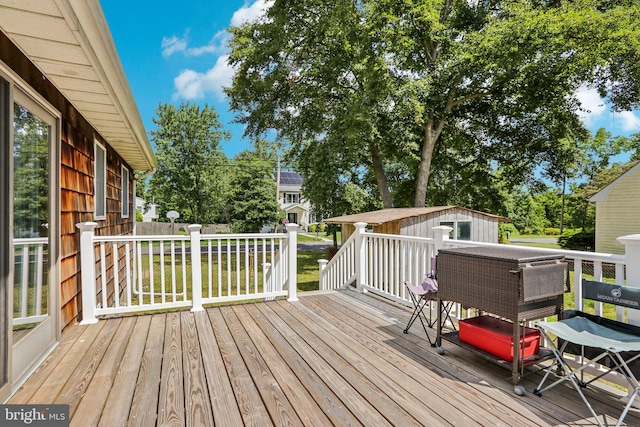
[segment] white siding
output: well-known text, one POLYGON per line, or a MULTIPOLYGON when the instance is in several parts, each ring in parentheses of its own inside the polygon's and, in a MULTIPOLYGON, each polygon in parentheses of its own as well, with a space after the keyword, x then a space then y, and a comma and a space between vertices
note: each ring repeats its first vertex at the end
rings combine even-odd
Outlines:
POLYGON ((616 238, 621 236, 640 233, 640 168, 634 168, 624 175, 612 185, 605 200, 596 203, 596 251, 601 252, 623 254, 625 247, 617 242, 616 238))
POLYGON ((402 220, 401 231, 401 235, 405 235, 423 237, 433 237, 433 227, 438 226, 443 222, 448 222, 471 221, 471 240, 490 243, 498 243, 498 219, 484 215, 480 213, 467 211, 462 209, 451 209, 446 211, 415 217, 409 218, 402 220))

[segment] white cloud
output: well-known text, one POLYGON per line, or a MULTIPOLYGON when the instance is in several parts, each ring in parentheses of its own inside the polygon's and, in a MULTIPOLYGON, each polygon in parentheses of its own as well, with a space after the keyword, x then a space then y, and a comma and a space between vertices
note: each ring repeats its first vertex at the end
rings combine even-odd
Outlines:
POLYGON ((623 131, 628 132, 640 131, 640 117, 635 114, 631 111, 625 111, 618 113, 618 115, 622 122, 621 127, 623 131))
POLYGON ((244 6, 235 12, 232 17, 230 25, 233 26, 239 26, 246 22, 250 22, 255 20, 259 17, 273 4, 273 0, 257 0, 249 6, 244 6))
POLYGON ((189 100, 200 99, 204 97, 206 93, 214 93, 221 101, 226 97, 222 88, 230 86, 233 74, 233 69, 228 63, 229 55, 222 55, 217 60, 215 65, 205 73, 201 73, 191 70, 183 70, 174 80, 174 84, 176 91, 173 98, 183 98, 189 100))
POLYGON ((161 45, 162 49, 162 54, 164 57, 168 57, 177 52, 184 52, 187 47, 187 41, 186 34, 183 38, 179 38, 174 35, 170 37, 163 37, 161 45))
POLYGON ((576 93, 576 96, 580 102, 584 111, 578 111, 578 115, 587 126, 588 126, 600 118, 606 110, 605 102, 599 95, 595 89, 580 88, 576 93))
MULTIPOLYGON (((183 55, 193 57, 208 54, 219 55, 214 66, 204 73, 188 69, 181 72, 174 80, 175 91, 174 99, 182 98, 188 100, 201 99, 208 93, 214 93, 221 101, 226 97, 222 88, 230 86, 234 71, 228 63, 228 42, 230 34, 226 29, 215 34, 209 43, 199 47, 189 47, 188 32, 181 38, 174 36, 162 39, 163 56, 167 57, 180 51, 183 55)), ((253 21, 264 14, 265 10, 273 4, 273 0, 256 0, 252 4, 243 6, 234 13, 231 19, 230 26, 238 26, 246 22, 253 21)))

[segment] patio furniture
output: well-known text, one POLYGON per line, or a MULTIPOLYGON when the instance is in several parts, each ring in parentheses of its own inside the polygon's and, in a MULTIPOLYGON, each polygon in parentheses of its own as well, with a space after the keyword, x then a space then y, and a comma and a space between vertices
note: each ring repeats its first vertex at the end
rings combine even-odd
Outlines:
MULTIPOLYGON (((525 367, 552 355, 545 349, 534 355, 525 357, 524 346, 525 336, 523 324, 527 321, 555 315, 562 310, 564 288, 564 278, 566 266, 563 255, 533 250, 516 249, 507 247, 470 247, 439 250, 437 271, 439 284, 438 298, 442 307, 442 300, 460 303, 463 307, 476 309, 481 312, 491 314, 507 322, 511 331, 512 361, 502 358, 461 341, 458 333, 442 333, 443 322, 438 321, 436 344, 440 347, 442 338, 474 351, 481 356, 504 367, 511 368, 513 385, 517 385, 524 371, 525 367)), ((516 394, 524 394, 524 388, 517 386, 513 389, 516 394)))
MULTIPOLYGON (((414 307, 414 310, 403 332, 407 334, 416 319, 419 319, 431 346, 435 348, 435 344, 431 339, 427 330, 427 326, 431 329, 439 317, 433 315, 431 303, 437 301, 438 282, 432 274, 425 274, 422 283, 416 286, 406 281, 404 283, 408 291, 409 295, 414 307), (428 318, 426 311, 428 305, 428 318)), ((449 314, 451 302, 448 302, 444 307, 445 313, 451 325, 455 328, 449 314)))
MULTIPOLYGON (((598 416, 582 390, 583 389, 609 372, 619 372, 627 381, 631 391, 628 402, 615 425, 620 426, 640 391, 640 385, 636 376, 640 371, 640 328, 635 326, 574 310, 563 312, 559 321, 543 321, 535 323, 546 339, 555 357, 555 362, 548 367, 544 376, 533 394, 540 396, 544 392, 568 380, 572 384, 600 426, 605 426, 598 416), (584 380, 583 372, 589 365, 585 363, 585 359, 609 367, 607 371, 587 381, 584 380), (580 355, 581 364, 574 370, 563 357, 564 352, 580 355), (543 388, 550 375, 554 371, 561 375, 557 380, 543 388), (553 336, 557 337, 558 343, 554 343, 553 336)), ((637 309, 640 305, 640 289, 598 282, 582 280, 583 298, 637 309)))

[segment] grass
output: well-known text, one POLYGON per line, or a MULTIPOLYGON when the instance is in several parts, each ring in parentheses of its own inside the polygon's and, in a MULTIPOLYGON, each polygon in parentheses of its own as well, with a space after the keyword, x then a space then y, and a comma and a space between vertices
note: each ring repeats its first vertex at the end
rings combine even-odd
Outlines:
POLYGON ((319 289, 319 267, 318 260, 325 257, 325 252, 317 250, 315 251, 298 251, 297 273, 297 289, 300 291, 310 291, 319 289))

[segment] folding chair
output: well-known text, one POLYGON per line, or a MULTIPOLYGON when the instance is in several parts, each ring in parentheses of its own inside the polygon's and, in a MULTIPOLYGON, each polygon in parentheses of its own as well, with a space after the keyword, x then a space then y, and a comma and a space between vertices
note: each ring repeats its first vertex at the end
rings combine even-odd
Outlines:
MULTIPOLYGON (((432 341, 426 327, 432 328, 438 318, 433 316, 432 309, 429 303, 437 301, 437 281, 432 274, 425 274, 421 285, 416 286, 406 281, 404 283, 408 290, 409 295, 414 306, 414 310, 403 332, 407 334, 416 319, 419 319, 431 346, 435 348, 435 342, 432 341), (425 310, 429 304, 428 311, 428 318, 425 310)), ((455 329, 449 313, 452 302, 448 302, 443 307, 443 313, 445 316, 445 323, 447 318, 454 329, 455 329)))
MULTIPOLYGON (((556 360, 547 368, 546 372, 534 393, 539 396, 544 392, 565 381, 569 381, 577 391, 591 413, 601 427, 606 426, 600 419, 584 394, 582 389, 605 374, 600 375, 587 382, 583 380, 584 369, 589 366, 583 361, 586 357, 593 363, 604 364, 610 368, 608 372, 617 371, 628 381, 631 393, 628 401, 615 426, 620 426, 640 392, 640 386, 632 365, 640 356, 640 328, 605 318, 580 312, 570 311, 570 317, 565 316, 557 321, 544 321, 534 322, 545 338, 556 360), (562 356, 566 352, 583 355, 582 364, 576 368, 572 368, 562 356), (554 369, 560 375, 556 381, 542 388, 554 369), (552 336, 558 337, 558 344, 554 343, 552 336)), ((632 288, 591 281, 583 281, 583 298, 636 308, 640 299, 640 290, 632 288)))

